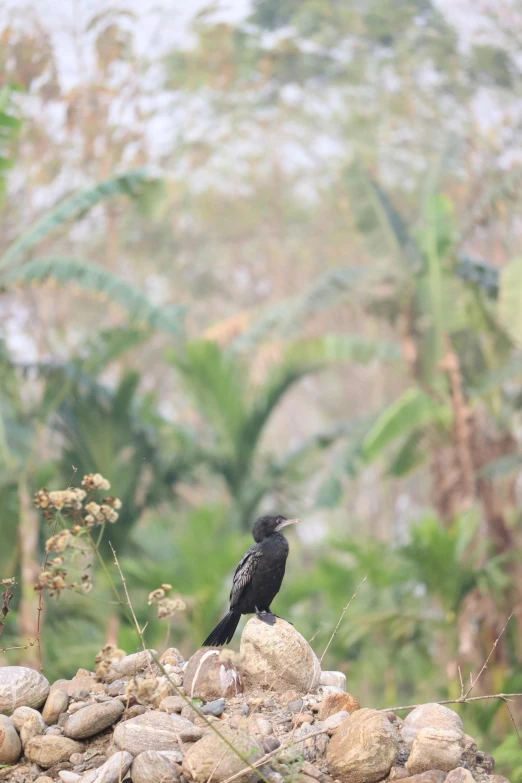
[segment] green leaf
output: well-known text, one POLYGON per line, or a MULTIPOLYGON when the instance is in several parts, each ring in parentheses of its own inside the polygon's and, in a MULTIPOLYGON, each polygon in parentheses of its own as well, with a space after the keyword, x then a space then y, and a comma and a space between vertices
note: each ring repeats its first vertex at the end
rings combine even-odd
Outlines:
POLYGON ((142 196, 143 188, 148 188, 155 179, 144 169, 134 169, 103 181, 93 188, 83 190, 65 199, 58 205, 33 224, 26 233, 17 238, 6 250, 0 260, 0 268, 12 266, 20 261, 43 240, 64 226, 67 222, 81 217, 98 204, 111 198, 121 195, 125 195, 137 200, 142 196))
POLYGON ((423 432, 419 431, 414 431, 408 436, 391 462, 387 470, 388 475, 398 478, 406 476, 422 463, 425 455, 422 451, 423 432))
POLYGON ((343 487, 341 482, 337 476, 330 474, 322 484, 319 489, 316 500, 316 506, 320 508, 335 508, 339 503, 343 493, 343 487))
POLYGON ((417 388, 411 388, 390 405, 378 418, 364 439, 363 444, 363 453, 365 460, 369 462, 377 458, 390 443, 397 439, 408 435, 418 429, 438 420, 446 422, 450 420, 451 412, 448 408, 436 402, 430 397, 417 388))
POLYGON ((141 291, 128 282, 97 265, 89 262, 71 258, 48 258, 29 262, 0 276, 0 283, 4 285, 13 285, 20 284, 27 285, 44 281, 51 278, 63 283, 73 283, 92 293, 106 294, 109 300, 121 306, 134 321, 145 323, 154 328, 163 330, 179 336, 183 334, 183 316, 186 309, 181 306, 163 308, 153 305, 141 291))
POLYGON ((504 477, 520 470, 522 463, 522 454, 513 454, 511 455, 505 455, 489 462, 478 471, 477 475, 482 478, 486 478, 492 480, 504 477))
POLYGON ((522 343, 522 257, 510 262, 500 273, 500 279, 498 309, 499 317, 504 327, 513 340, 518 344, 522 343))

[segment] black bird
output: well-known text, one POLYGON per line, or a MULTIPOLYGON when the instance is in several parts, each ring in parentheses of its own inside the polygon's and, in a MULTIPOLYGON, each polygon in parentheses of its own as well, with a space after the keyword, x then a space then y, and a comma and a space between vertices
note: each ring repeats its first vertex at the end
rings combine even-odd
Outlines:
POLYGON ((268 624, 273 625, 277 616, 272 613, 270 605, 281 586, 285 571, 285 566, 289 551, 289 546, 285 536, 280 533, 281 529, 291 524, 298 523, 299 519, 288 519, 280 515, 260 517, 255 521, 252 532, 256 544, 248 549, 235 571, 230 596, 230 610, 206 639, 202 646, 220 646, 230 642, 234 634, 242 614, 256 613, 257 617, 268 624))

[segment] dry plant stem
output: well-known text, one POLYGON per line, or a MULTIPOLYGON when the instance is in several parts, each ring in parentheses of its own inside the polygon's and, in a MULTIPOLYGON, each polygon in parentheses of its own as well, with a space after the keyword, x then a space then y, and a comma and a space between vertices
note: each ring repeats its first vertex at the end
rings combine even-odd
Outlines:
POLYGON ((360 589, 367 579, 367 575, 365 575, 361 582, 360 582, 351 598, 342 611, 338 621, 326 646, 320 658, 320 662, 321 664, 332 642, 347 611, 356 597, 360 589))
MULTIPOLYGON (((509 699, 522 697, 522 692, 520 693, 502 693, 479 696, 451 699, 433 702, 442 705, 464 703, 469 703, 477 701, 486 700, 499 699, 505 701, 509 699)), ((378 712, 386 712, 390 711, 394 712, 404 710, 412 710, 422 705, 420 704, 412 704, 407 705, 388 707, 379 709, 378 712)))
POLYGON ((491 649, 480 671, 475 680, 471 682, 470 686, 466 692, 461 698, 462 701, 466 700, 470 693, 473 689, 483 673, 487 667, 488 663, 496 648, 498 643, 503 635, 506 629, 508 624, 513 616, 514 612, 512 611, 508 617, 503 627, 498 636, 495 640, 491 649))
MULTIPOLYGON (((37 611, 37 636, 35 641, 37 645, 40 671, 43 673, 43 663, 41 647, 41 623, 44 601, 43 594, 44 590, 40 588, 37 611)), ((49 559, 49 553, 47 552, 41 569, 42 573, 46 570, 49 559)), ((56 517, 54 521, 53 534, 52 532, 53 537, 56 533, 58 518, 56 517)))
MULTIPOLYGON (((175 692, 185 701, 187 705, 193 708, 204 721, 206 724, 235 754, 239 758, 247 765, 246 770, 255 771, 256 767, 247 760, 234 746, 197 707, 172 681, 169 674, 161 663, 157 655, 150 651, 152 658, 160 669, 175 692)), ((110 542, 109 542, 121 580, 123 584, 128 604, 136 629, 145 651, 147 651, 143 635, 143 631, 139 626, 126 585, 127 584, 118 561, 116 553, 110 542)), ((96 553, 113 588, 114 592, 118 595, 117 589, 99 552, 96 549, 96 553)), ((257 777, 264 781, 264 783, 269 783, 268 779, 261 773, 256 772, 257 777)), ((90 536, 92 544, 94 548, 94 542, 90 536)))
POLYGON ((21 646, 11 646, 13 647, 0 648, 0 653, 3 653, 8 652, 14 650, 26 650, 38 644, 39 640, 38 639, 34 639, 34 640, 25 645, 21 646))

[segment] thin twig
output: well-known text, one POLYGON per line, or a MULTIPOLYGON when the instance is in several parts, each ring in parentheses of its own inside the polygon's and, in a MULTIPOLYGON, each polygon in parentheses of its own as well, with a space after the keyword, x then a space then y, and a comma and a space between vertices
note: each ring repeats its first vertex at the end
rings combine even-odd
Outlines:
POLYGON ((144 640, 143 631, 140 627, 135 614, 129 594, 126 581, 122 571, 114 548, 111 542, 109 540, 109 545, 113 554, 114 560, 120 576, 127 601, 127 606, 128 606, 143 647, 144 652, 147 652, 147 648, 144 640))
POLYGON ((509 706, 508 701, 507 699, 503 699, 511 721, 516 733, 519 745, 519 746, 522 750, 522 739, 517 726, 514 718, 509 706))
POLYGON ((22 646, 14 646, 10 647, 0 648, 0 653, 3 653, 8 652, 14 650, 26 650, 33 647, 34 645, 38 644, 39 639, 35 638, 34 640, 22 646))
POLYGON ((503 635, 514 613, 512 610, 503 627, 498 636, 495 640, 491 649, 478 675, 475 680, 471 682, 470 686, 466 692, 463 697, 461 695, 461 701, 465 701, 487 667, 487 665, 496 648, 498 643, 503 635))
POLYGON ((354 593, 349 601, 343 609, 338 621, 326 646, 320 658, 320 662, 321 664, 332 642, 347 611, 352 603, 356 597, 360 589, 367 579, 367 575, 366 574, 357 587, 354 593))
MULTIPOLYGON (((442 705, 464 703, 468 703, 483 700, 499 699, 505 701, 513 698, 522 697, 522 692, 520 693, 510 693, 506 694, 502 693, 479 696, 451 699, 433 702, 442 705)), ((420 704, 412 704, 408 705, 388 707, 379 709, 378 712, 384 712, 391 711, 393 712, 405 710, 412 710, 422 705, 420 704)))

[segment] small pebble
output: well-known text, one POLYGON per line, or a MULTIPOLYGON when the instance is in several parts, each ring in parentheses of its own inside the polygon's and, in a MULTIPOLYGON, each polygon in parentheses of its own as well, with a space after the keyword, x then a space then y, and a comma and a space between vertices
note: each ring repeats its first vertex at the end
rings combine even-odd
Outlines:
POLYGON ((292 726, 301 726, 305 724, 309 724, 313 723, 314 719, 313 715, 309 713, 302 712, 302 713, 294 715, 292 721, 292 726))
POLYGON ((181 716, 193 722, 199 716, 195 709, 185 704, 181 711, 181 716))
POLYGON ((246 703, 244 703, 241 707, 241 713, 244 715, 248 715, 250 711, 250 708, 248 704, 246 703))
POLYGON ((276 737, 272 736, 268 736, 263 738, 262 743, 265 753, 269 753, 275 750, 280 747, 281 743, 276 737))
POLYGON ((299 698, 288 703, 287 705, 289 710, 294 713, 298 713, 302 710, 303 704, 303 700, 299 698))
POLYGON ((70 704, 68 712, 72 715, 85 707, 89 706, 94 702, 88 701, 80 701, 70 704))
POLYGON ((184 742, 196 742, 204 736, 205 732, 201 727, 197 726, 192 727, 187 729, 182 730, 179 735, 181 740, 184 742))
POLYGON ((126 686, 126 681, 119 679, 105 686, 105 691, 108 696, 113 697, 120 695, 124 693, 126 686))

